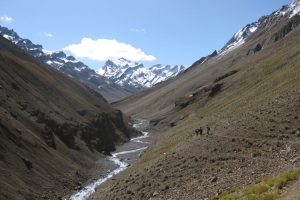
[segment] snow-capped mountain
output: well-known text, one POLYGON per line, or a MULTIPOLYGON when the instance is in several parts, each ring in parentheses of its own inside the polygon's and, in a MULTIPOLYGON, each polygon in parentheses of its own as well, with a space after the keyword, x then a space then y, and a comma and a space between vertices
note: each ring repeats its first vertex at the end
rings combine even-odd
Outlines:
MULTIPOLYGON (((269 30, 272 25, 276 25, 276 22, 279 21, 283 16, 288 20, 292 18, 299 18, 294 20, 295 21, 290 23, 286 30, 281 33, 270 40, 277 40, 283 37, 295 27, 296 27, 300 20, 300 0, 292 0, 292 3, 284 6, 280 9, 276 11, 269 15, 263 16, 257 21, 247 25, 236 32, 228 42, 219 50, 214 52, 207 56, 202 57, 191 65, 189 68, 193 68, 194 67, 202 64, 214 57, 219 57, 227 54, 245 43, 250 36, 257 32, 260 32, 264 27, 268 27, 269 30)), ((250 49, 248 53, 254 52, 263 48, 263 44, 258 43, 254 49, 250 49)), ((266 40, 262 42, 273 42, 266 40)))
POLYGON ((80 81, 99 92, 109 101, 115 101, 132 93, 122 88, 118 85, 108 80, 104 77, 98 74, 93 70, 87 66, 83 63, 77 60, 72 56, 68 56, 62 51, 57 52, 53 52, 45 50, 41 45, 32 43, 29 39, 24 39, 19 36, 16 32, 5 27, 0 26, 0 35, 9 40, 23 50, 27 52, 33 56, 39 59, 43 62, 62 72, 72 78, 80 81))
POLYGON ((295 16, 295 15, 299 15, 300 11, 300 0, 293 0, 291 4, 283 7, 277 11, 276 11, 269 15, 261 17, 258 21, 248 24, 237 32, 234 35, 225 45, 222 49, 218 51, 218 55, 223 55, 235 49, 241 45, 245 43, 246 39, 253 34, 256 30, 270 21, 276 21, 276 18, 280 18, 280 17, 288 15, 289 18, 291 18, 295 16))
POLYGON ((246 38, 248 38, 251 34, 257 30, 259 24, 258 22, 254 22, 254 23, 249 24, 244 27, 241 29, 236 33, 234 35, 225 45, 218 53, 220 54, 224 54, 238 47, 244 43, 245 43, 246 38))
POLYGON ((164 66, 159 64, 151 67, 150 68, 146 67, 142 64, 135 62, 130 61, 124 58, 122 58, 112 61, 113 60, 108 60, 103 67, 98 70, 97 73, 120 85, 121 86, 129 89, 130 90, 136 91, 151 87, 156 84, 176 76, 186 68, 181 65, 168 65, 164 66))
POLYGON ((71 63, 80 63, 81 67, 79 69, 78 67, 79 65, 77 64, 77 67, 74 67, 74 70, 81 71, 88 67, 83 65, 85 64, 78 62, 74 57, 70 56, 66 56, 66 55, 63 51, 55 52, 48 51, 44 49, 43 49, 42 45, 32 43, 29 39, 24 39, 20 37, 17 33, 12 30, 0 26, 0 34, 5 38, 9 40, 20 48, 28 52, 35 57, 39 58, 39 59, 57 69, 61 69, 65 64, 69 62, 71 63))

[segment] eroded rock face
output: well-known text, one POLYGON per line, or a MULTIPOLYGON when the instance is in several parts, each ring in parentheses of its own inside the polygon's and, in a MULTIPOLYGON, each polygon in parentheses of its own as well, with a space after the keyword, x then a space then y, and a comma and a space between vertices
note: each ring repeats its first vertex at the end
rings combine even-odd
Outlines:
MULTIPOLYGON (((94 119, 87 123, 82 123, 75 121, 70 121, 60 122, 57 120, 55 120, 53 116, 45 114, 45 113, 39 110, 31 111, 31 116, 36 118, 36 123, 37 123, 44 128, 39 132, 44 141, 49 147, 56 149, 55 135, 68 147, 73 149, 80 150, 80 148, 76 142, 74 137, 77 137, 84 141, 91 151, 95 150, 101 152, 109 153, 111 151, 115 150, 115 145, 128 141, 131 137, 139 134, 139 132, 125 124, 122 112, 118 110, 112 113, 99 113, 93 116, 94 119)), ((84 115, 90 115, 87 110, 84 115)))
POLYGON ((284 37, 290 32, 294 29, 299 26, 300 22, 300 17, 299 15, 295 15, 287 24, 276 33, 274 37, 274 41, 277 41, 283 38, 284 37))
POLYGON ((105 113, 99 114, 91 124, 83 125, 78 131, 80 132, 80 136, 86 143, 91 150, 96 150, 100 152, 104 152, 107 153, 115 150, 115 143, 120 143, 129 140, 130 136, 130 131, 126 127, 124 123, 122 118, 122 114, 116 115, 111 116, 110 114, 105 113), (118 132, 123 131, 124 135, 122 137, 118 132))

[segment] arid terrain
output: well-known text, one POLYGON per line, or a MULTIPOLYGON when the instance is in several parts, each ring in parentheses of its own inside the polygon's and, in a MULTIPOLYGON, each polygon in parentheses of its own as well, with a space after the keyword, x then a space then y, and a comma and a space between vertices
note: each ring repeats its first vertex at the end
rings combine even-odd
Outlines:
POLYGON ((289 170, 298 170, 300 166, 300 115, 300 52, 299 15, 291 19, 284 17, 276 20, 270 15, 257 31, 242 46, 223 56, 216 56, 203 63, 197 62, 189 69, 174 80, 168 81, 117 103, 114 105, 128 114, 150 120, 150 131, 158 133, 151 146, 135 164, 98 189, 91 199, 252 199, 276 199, 282 192, 282 198, 287 199, 298 183, 288 182, 300 176, 299 170, 290 174, 289 170), (263 48, 254 53, 248 53, 258 45, 262 43, 263 48), (205 129, 203 135, 195 135, 195 130, 201 127, 205 129), (207 134, 207 126, 210 127, 210 134, 207 134))

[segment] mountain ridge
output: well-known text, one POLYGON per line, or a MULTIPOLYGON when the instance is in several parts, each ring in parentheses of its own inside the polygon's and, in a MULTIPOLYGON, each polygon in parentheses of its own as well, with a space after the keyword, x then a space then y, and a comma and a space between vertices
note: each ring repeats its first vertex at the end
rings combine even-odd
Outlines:
POLYGON ((82 82, 100 93, 110 102, 117 101, 131 94, 148 88, 158 83, 174 77, 186 69, 184 66, 174 65, 175 66, 167 65, 166 66, 160 65, 155 65, 149 68, 143 66, 143 64, 130 61, 124 58, 121 58, 113 61, 107 60, 104 66, 96 71, 90 68, 82 62, 77 60, 72 56, 68 56, 62 51, 53 52, 44 49, 42 45, 33 43, 28 39, 23 39, 13 30, 0 26, 0 35, 15 44, 20 48, 25 51, 61 72, 74 79, 82 82))
POLYGON ((150 88, 156 84, 160 83, 176 76, 187 68, 182 65, 165 65, 157 64, 150 67, 145 67, 142 63, 133 62, 124 58, 120 58, 116 60, 110 60, 106 61, 105 65, 98 70, 97 71, 98 74, 104 76, 110 80, 126 88, 129 88, 134 91, 140 91, 146 88, 150 88))
POLYGON ((53 52, 45 50, 42 45, 32 43, 29 39, 24 39, 19 36, 14 30, 4 27, 0 26, 0 34, 5 38, 15 44, 20 48, 38 59, 70 77, 87 85, 101 94, 110 102, 118 100, 126 96, 132 94, 132 92, 108 80, 104 77, 98 74, 94 70, 90 68, 82 62, 77 60, 72 56, 67 56, 63 51, 53 52))

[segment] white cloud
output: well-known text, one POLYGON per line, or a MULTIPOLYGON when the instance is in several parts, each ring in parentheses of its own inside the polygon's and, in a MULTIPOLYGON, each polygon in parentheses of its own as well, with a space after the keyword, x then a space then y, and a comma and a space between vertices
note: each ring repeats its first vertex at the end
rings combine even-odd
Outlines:
POLYGON ((13 21, 13 18, 8 16, 1 16, 0 19, 3 23, 4 22, 9 23, 13 21))
POLYGON ((132 45, 120 42, 116 40, 104 39, 100 39, 94 40, 90 38, 83 38, 79 44, 72 44, 68 46, 63 49, 69 51, 77 57, 86 58, 93 60, 100 61, 105 61, 109 59, 114 60, 123 57, 129 60, 134 61, 153 61, 157 59, 154 56, 148 55, 138 48, 133 47, 132 45))
POLYGON ((50 33, 45 32, 44 34, 46 37, 50 37, 50 38, 54 36, 52 35, 54 34, 50 33))
POLYGON ((136 29, 131 29, 132 32, 141 33, 146 33, 146 31, 143 27, 142 29, 134 28, 136 29))

